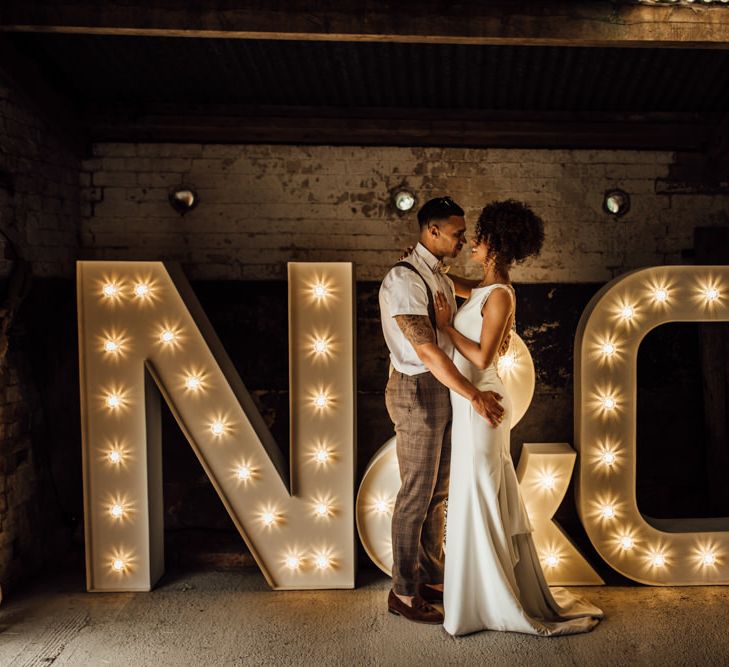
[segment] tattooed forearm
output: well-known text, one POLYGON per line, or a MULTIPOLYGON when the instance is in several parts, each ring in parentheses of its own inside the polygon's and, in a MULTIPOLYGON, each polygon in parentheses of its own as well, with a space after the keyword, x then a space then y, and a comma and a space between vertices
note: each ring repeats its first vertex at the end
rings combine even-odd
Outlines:
POLYGON ((427 343, 436 343, 436 336, 428 316, 416 315, 396 315, 395 319, 398 325, 410 343, 415 347, 427 343))

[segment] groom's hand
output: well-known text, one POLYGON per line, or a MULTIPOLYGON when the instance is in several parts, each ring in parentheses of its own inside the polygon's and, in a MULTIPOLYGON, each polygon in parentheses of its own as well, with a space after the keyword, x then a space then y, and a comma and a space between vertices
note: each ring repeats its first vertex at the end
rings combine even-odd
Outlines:
POLYGON ((503 406, 499 402, 502 398, 501 394, 491 391, 479 391, 471 398, 471 403, 476 411, 494 427, 498 426, 503 418, 504 410, 503 406))

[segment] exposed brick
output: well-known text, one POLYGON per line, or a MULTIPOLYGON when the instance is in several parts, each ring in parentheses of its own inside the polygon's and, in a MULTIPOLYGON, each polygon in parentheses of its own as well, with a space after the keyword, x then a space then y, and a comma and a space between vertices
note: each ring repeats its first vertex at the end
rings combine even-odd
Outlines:
MULTIPOLYGON (((19 254, 31 262, 34 276, 73 276, 80 228, 80 188, 91 186, 91 172, 80 173, 80 161, 69 152, 49 128, 48 124, 11 89, 2 89, 3 102, 0 106, 0 168, 9 173, 13 183, 13 195, 0 188, 0 220, 4 229, 8 231, 19 254)), ((45 472, 35 464, 33 449, 36 444, 35 420, 41 409, 38 396, 28 371, 30 352, 19 347, 23 336, 11 337, 11 345, 0 376, 0 580, 4 588, 10 588, 42 567, 44 560, 64 551, 67 545, 54 541, 58 530, 51 526, 58 521, 57 508, 44 506, 44 492, 50 485, 45 472)), ((13 263, 2 261, 0 265, 0 278, 6 278, 13 263)), ((91 162, 89 166, 96 170, 102 164, 91 162)))
POLYGON ((137 183, 136 173, 123 171, 119 172, 115 171, 111 172, 100 171, 93 174, 93 182, 95 186, 135 186, 137 183))
MULTIPOLYGON (((113 257, 118 259, 175 257, 194 263, 189 268, 193 278, 281 279, 286 261, 306 259, 355 259, 360 280, 378 280, 397 257, 399 249, 417 237, 414 213, 399 216, 389 201, 391 191, 400 185, 412 188, 421 201, 448 192, 464 206, 471 227, 484 203, 494 199, 512 197, 528 202, 547 222, 547 240, 541 256, 514 270, 515 281, 603 281, 620 272, 667 261, 665 235, 689 239, 696 224, 726 224, 719 213, 727 208, 727 195, 682 195, 680 203, 654 192, 656 179, 666 177, 673 153, 656 151, 468 149, 199 145, 138 144, 135 159, 122 144, 105 144, 94 151, 104 159, 84 163, 84 169, 93 166, 93 185, 105 185, 109 195, 83 217, 84 256, 92 258, 113 257), (198 189, 200 206, 182 219, 167 204, 167 187, 185 181, 198 189), (631 193, 632 209, 625 218, 615 221, 601 210, 604 191, 617 185, 631 193), (121 160, 129 172, 117 171, 121 160), (135 237, 123 244, 124 233, 135 237), (108 160, 115 171, 104 170, 108 160)), ((458 268, 469 275, 477 269, 465 264, 465 255, 457 261, 458 268)))

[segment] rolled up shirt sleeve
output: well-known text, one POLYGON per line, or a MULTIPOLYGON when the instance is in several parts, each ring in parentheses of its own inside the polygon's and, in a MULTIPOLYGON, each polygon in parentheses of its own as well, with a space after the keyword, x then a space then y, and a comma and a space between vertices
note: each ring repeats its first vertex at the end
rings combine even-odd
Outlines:
POLYGON ((400 267, 395 267, 389 273, 383 285, 385 289, 389 310, 389 314, 393 317, 400 315, 422 315, 428 317, 428 297, 423 280, 410 270, 400 267))

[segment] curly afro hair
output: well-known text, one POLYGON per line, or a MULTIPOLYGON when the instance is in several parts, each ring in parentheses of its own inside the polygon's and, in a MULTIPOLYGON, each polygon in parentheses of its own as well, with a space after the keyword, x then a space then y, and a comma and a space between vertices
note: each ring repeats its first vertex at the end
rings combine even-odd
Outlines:
POLYGON ((490 254, 500 266, 508 267, 540 252, 544 239, 544 222, 524 203, 511 199, 493 202, 484 207, 477 222, 475 233, 477 243, 487 242, 490 254))

